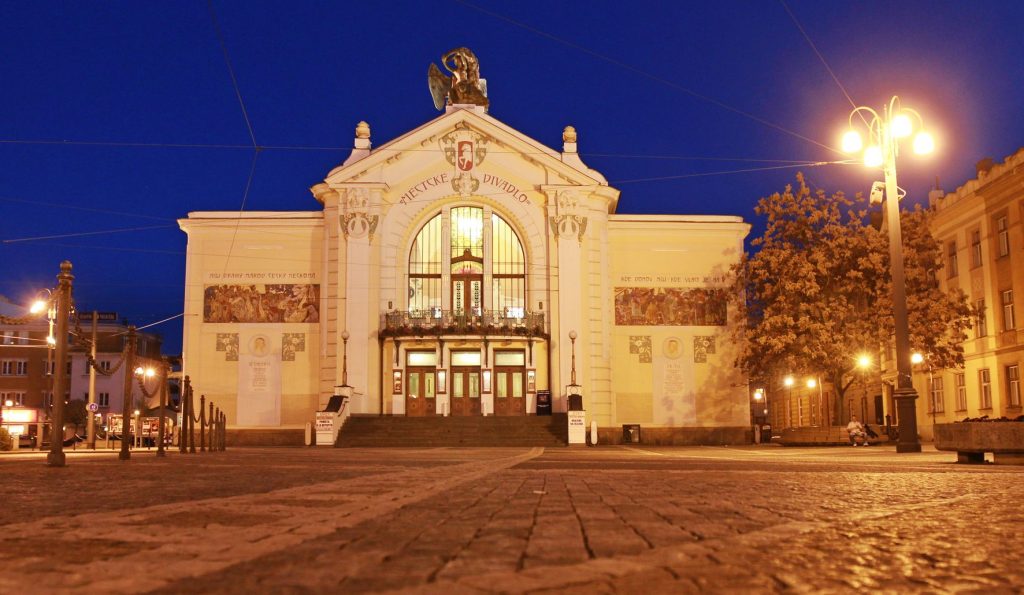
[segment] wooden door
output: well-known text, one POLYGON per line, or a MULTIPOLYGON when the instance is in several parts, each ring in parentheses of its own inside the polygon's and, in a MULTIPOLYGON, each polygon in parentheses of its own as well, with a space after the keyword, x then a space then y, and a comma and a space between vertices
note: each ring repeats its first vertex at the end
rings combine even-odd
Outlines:
POLYGON ((525 399, 525 367, 497 366, 494 372, 494 401, 495 415, 504 416, 518 416, 526 414, 525 399))
POLYGON ((453 367, 451 373, 450 399, 451 405, 451 415, 456 416, 466 416, 481 415, 480 382, 480 367, 453 367))
POLYGON ((434 368, 407 368, 406 373, 407 377, 406 384, 406 416, 432 416, 436 414, 436 387, 435 383, 436 375, 434 368))

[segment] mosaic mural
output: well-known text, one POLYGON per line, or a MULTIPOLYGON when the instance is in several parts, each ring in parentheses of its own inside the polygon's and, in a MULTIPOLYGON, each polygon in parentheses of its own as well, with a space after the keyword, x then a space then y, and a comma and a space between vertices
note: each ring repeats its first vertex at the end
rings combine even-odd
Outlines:
POLYGON ((238 333, 217 333, 216 351, 225 352, 225 361, 238 361, 238 351, 239 337, 238 333))
POLYGON ((639 363, 652 363, 652 341, 650 336, 630 336, 630 354, 634 354, 638 355, 639 363))
POLYGON ((621 326, 721 326, 726 324, 728 294, 725 289, 681 288, 657 288, 615 287, 615 324, 621 326))
POLYGON ((281 356, 282 361, 295 361, 295 353, 305 351, 305 333, 283 333, 282 337, 281 356))
POLYGON ((209 285, 204 288, 204 322, 211 323, 319 323, 319 301, 320 287, 316 284, 254 284, 252 285, 209 285))
POLYGON ((716 345, 714 336, 694 336, 694 362, 699 363, 707 363, 707 355, 711 354, 715 354, 716 345))

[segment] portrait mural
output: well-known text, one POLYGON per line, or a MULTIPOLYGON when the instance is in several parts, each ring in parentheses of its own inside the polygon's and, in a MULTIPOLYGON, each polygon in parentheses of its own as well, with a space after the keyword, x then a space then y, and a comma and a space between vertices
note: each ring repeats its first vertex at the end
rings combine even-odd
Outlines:
POLYGON ((724 326, 727 321, 727 307, 728 295, 726 289, 615 287, 615 324, 621 326, 724 326))
POLYGON ((251 284, 249 285, 206 285, 204 293, 204 322, 209 323, 319 323, 319 306, 320 286, 316 284, 251 284))

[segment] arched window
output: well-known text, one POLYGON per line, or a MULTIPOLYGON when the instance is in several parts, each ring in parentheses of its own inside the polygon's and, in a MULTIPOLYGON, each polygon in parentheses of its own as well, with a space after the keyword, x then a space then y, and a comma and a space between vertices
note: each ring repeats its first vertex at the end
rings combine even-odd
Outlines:
POLYGON ((478 316, 488 309, 499 317, 520 318, 525 315, 526 295, 526 260, 521 241, 511 226, 497 214, 490 215, 489 227, 485 229, 485 211, 480 207, 456 206, 433 217, 422 227, 413 242, 409 257, 409 311, 449 310, 458 315, 478 316), (443 220, 449 220, 450 239, 445 243, 442 236, 443 220), (445 287, 445 277, 449 277, 449 286, 445 287))
POLYGON ((508 223, 496 214, 492 214, 491 252, 492 276, 491 309, 503 313, 506 317, 524 317, 526 300, 526 265, 523 249, 518 236, 508 223))
POLYGON ((425 224, 416 237, 411 248, 409 258, 409 311, 431 310, 442 307, 442 264, 443 260, 442 243, 442 218, 440 213, 425 224))

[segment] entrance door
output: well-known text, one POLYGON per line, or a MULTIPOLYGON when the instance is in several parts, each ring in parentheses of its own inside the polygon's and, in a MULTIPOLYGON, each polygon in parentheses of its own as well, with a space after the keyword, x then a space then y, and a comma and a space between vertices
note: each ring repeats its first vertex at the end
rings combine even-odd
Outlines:
POLYGON ((466 320, 471 320, 482 315, 483 295, 483 259, 472 255, 470 250, 466 249, 462 255, 452 259, 451 274, 451 289, 452 311, 456 317, 466 320))
POLYGON ((406 416, 432 416, 436 414, 436 400, 435 383, 436 373, 434 368, 415 367, 406 369, 407 378, 406 387, 406 416))
POLYGON ((453 366, 451 373, 451 385, 450 389, 451 403, 451 412, 453 416, 481 416, 481 401, 480 396, 481 376, 479 367, 467 366, 453 366))
POLYGON ((494 377, 494 405, 495 415, 504 416, 515 416, 526 415, 525 398, 525 383, 526 375, 524 355, 523 350, 516 350, 500 351, 496 350, 494 356, 495 360, 494 377))

